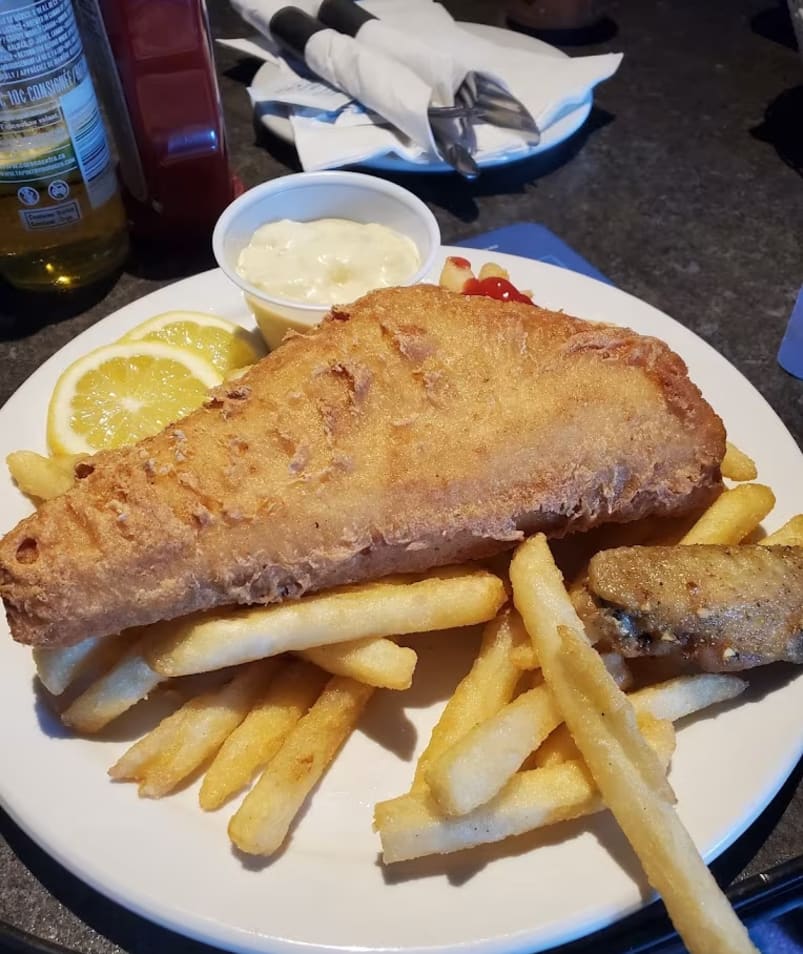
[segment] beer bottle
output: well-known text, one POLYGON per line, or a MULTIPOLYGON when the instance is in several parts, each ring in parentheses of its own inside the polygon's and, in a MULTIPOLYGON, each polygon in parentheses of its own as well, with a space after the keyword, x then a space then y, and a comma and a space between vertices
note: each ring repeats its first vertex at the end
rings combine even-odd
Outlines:
POLYGON ((16 287, 29 290, 73 289, 92 283, 119 268, 129 250, 126 223, 110 149, 70 0, 0 0, 0 275, 16 287))

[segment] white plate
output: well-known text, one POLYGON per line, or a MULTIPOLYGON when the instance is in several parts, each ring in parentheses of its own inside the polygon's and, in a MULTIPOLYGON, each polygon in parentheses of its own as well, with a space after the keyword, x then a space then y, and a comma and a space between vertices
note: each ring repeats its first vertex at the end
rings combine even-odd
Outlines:
MULTIPOLYGON (((546 151, 566 140, 578 130, 586 120, 592 108, 593 95, 590 90, 582 103, 567 111, 543 132, 539 144, 513 156, 495 156, 477 159, 478 166, 483 169, 520 161, 546 151)), ((460 22, 460 26, 481 37, 503 46, 560 58, 568 58, 563 52, 529 35, 490 25, 460 22)), ((393 172, 451 173, 455 170, 444 162, 415 162, 391 154, 360 162, 357 167, 393 172)), ((264 114, 260 118, 263 125, 276 136, 289 143, 294 141, 293 129, 289 119, 272 114, 264 114)), ((255 76, 255 83, 261 78, 267 79, 278 68, 266 61, 255 76)))
MULTIPOLYGON (((472 643, 429 637, 417 644, 422 654, 415 686, 408 694, 380 693, 310 802, 283 853, 267 866, 244 867, 231 852, 224 828, 232 809, 204 815, 197 806, 197 783, 162 801, 138 800, 135 786, 110 783, 105 772, 134 736, 135 711, 102 742, 68 737, 35 700, 30 652, 9 640, 4 621, 0 627, 0 692, 6 717, 0 721, 0 799, 11 816, 50 854, 90 885, 136 912, 183 933, 234 950, 269 952, 355 950, 488 954, 537 951, 594 930, 640 907, 647 895, 638 867, 611 819, 601 815, 472 853, 384 869, 377 863, 378 839, 371 829, 372 803, 408 790, 414 762, 451 687, 469 665, 472 643)), ((755 673, 755 687, 743 703, 682 727, 672 771, 681 816, 707 859, 716 856, 748 826, 778 789, 803 752, 799 720, 803 696, 803 670, 755 673)), ((779 502, 768 523, 770 530, 801 508, 803 457, 779 419, 749 383, 707 344, 659 311, 607 285, 550 265, 494 253, 520 286, 533 289, 538 303, 592 319, 608 320, 663 338, 688 361, 692 376, 724 418, 733 439, 758 459, 761 479, 774 487, 779 502)), ((20 446, 43 450, 46 405, 56 376, 73 358, 117 337, 148 316, 169 309, 204 309, 253 326, 238 292, 217 269, 174 284, 133 303, 92 327, 42 366, 0 411, 0 458, 20 446)), ((0 486, 4 529, 29 511, 2 467, 0 486)), ((444 248, 482 264, 488 252, 444 248)))

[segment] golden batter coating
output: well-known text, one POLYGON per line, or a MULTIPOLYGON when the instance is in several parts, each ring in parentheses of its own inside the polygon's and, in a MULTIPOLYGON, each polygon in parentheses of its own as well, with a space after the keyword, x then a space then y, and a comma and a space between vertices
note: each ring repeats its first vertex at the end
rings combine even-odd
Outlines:
POLYGON ((725 438, 722 423, 689 380, 684 362, 663 343, 617 327, 590 323, 528 305, 462 297, 432 286, 380 290, 333 312, 319 329, 287 341, 238 380, 214 391, 202 409, 133 447, 99 454, 81 465, 83 476, 73 490, 45 504, 0 541, 0 588, 12 632, 18 641, 40 645, 63 644, 223 604, 269 602, 340 584, 491 555, 537 529, 556 536, 610 521, 628 521, 650 514, 674 514, 705 504, 719 486, 725 438))

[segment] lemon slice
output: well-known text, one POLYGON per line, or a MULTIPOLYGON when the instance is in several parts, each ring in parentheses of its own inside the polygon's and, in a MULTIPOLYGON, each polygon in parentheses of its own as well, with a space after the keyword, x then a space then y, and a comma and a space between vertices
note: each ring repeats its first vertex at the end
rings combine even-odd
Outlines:
POLYGON ((141 340, 161 341, 196 352, 208 361, 224 375, 231 371, 253 363, 265 353, 259 346, 255 336, 234 323, 206 313, 187 311, 170 311, 155 316, 132 329, 120 340, 125 341, 141 340))
POLYGON ((209 388, 221 383, 222 376, 210 363, 192 352, 158 341, 121 342, 97 349, 74 362, 57 381, 49 406, 47 432, 51 453, 88 453, 129 444, 156 433, 201 405, 209 388))

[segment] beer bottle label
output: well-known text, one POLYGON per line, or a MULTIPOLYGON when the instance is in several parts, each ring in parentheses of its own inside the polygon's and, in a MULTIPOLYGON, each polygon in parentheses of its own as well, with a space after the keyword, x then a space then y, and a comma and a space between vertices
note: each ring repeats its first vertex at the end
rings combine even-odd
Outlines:
POLYGON ((19 220, 26 230, 58 228, 80 220, 89 210, 81 207, 84 201, 96 209, 115 195, 116 183, 111 155, 70 0, 36 0, 7 10, 0 2, 0 91, 0 192, 16 191, 19 220), (74 186, 84 184, 78 196, 74 186))

